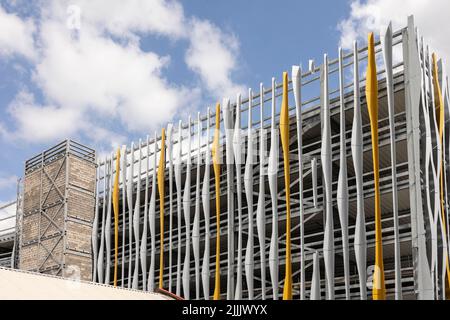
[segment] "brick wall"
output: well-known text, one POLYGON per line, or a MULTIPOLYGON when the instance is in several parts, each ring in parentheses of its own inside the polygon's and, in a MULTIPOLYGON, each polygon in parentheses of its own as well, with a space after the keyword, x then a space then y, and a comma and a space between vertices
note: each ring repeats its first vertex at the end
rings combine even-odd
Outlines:
POLYGON ((19 253, 19 267, 23 269, 58 275, 71 278, 80 276, 84 280, 91 280, 92 273, 91 250, 91 237, 95 206, 95 188, 96 168, 95 164, 70 154, 43 165, 44 166, 26 174, 24 181, 24 211, 21 247, 19 253), (39 211, 41 200, 43 209, 41 214, 39 211), (67 165, 69 170, 66 176, 67 165), (49 250, 53 255, 48 255, 49 250))

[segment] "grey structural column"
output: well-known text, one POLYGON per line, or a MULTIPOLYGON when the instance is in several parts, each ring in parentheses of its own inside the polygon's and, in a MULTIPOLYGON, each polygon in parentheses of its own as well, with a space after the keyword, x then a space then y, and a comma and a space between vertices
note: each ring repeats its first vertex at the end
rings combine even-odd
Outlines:
POLYGON ((403 48, 404 62, 406 115, 407 121, 408 166, 409 173, 411 224, 412 234, 413 260, 415 288, 419 299, 433 299, 433 293, 431 277, 426 252, 426 237, 423 214, 420 165, 420 117, 419 110, 421 90, 421 73, 417 42, 416 32, 414 24, 414 19, 411 15, 408 19, 408 28, 403 31, 403 48))
POLYGON ((327 295, 327 300, 334 300, 334 239, 333 212, 332 189, 332 158, 331 135, 330 110, 329 102, 328 81, 328 57, 325 53, 324 57, 323 74, 323 119, 322 142, 321 156, 323 173, 325 201, 325 210, 326 214, 324 240, 323 250, 324 254, 327 295))
POLYGON ((256 214, 257 230, 260 250, 261 276, 261 299, 264 300, 266 299, 266 248, 265 242, 266 236, 265 223, 266 225, 265 210, 265 157, 266 141, 266 137, 263 124, 264 120, 264 88, 262 82, 260 85, 260 117, 261 121, 260 132, 260 155, 259 164, 260 168, 259 183, 259 190, 257 210, 256 214))
POLYGON ((268 176, 272 210, 272 230, 269 254, 269 264, 273 295, 273 299, 278 301, 279 289, 279 272, 278 241, 278 193, 277 182, 279 159, 279 139, 278 130, 276 126, 276 87, 275 78, 272 78, 272 94, 271 137, 271 142, 268 167, 268 176))
POLYGON ((363 144, 362 121, 361 111, 360 92, 359 65, 358 48, 357 43, 355 40, 353 49, 354 61, 354 115, 352 129, 351 147, 356 181, 357 204, 354 243, 355 257, 358 271, 360 292, 360 300, 367 300, 367 270, 366 272, 367 245, 365 221, 364 201, 363 178, 363 144))
POLYGON ((350 281, 349 258, 349 246, 348 223, 348 202, 349 198, 348 187, 347 162, 346 133, 345 101, 344 96, 344 80, 343 53, 342 48, 339 48, 339 81, 340 103, 340 163, 337 193, 337 204, 341 228, 343 252, 344 279, 346 300, 350 300, 350 281))
POLYGON ((237 272, 236 276, 235 299, 240 301, 242 298, 242 287, 243 265, 243 259, 242 254, 243 242, 242 235, 243 229, 242 206, 242 173, 241 166, 243 162, 243 154, 241 134, 241 95, 238 93, 236 101, 236 112, 233 143, 236 171, 237 198, 238 216, 238 236, 237 259, 237 272))
POLYGON ((251 89, 249 89, 248 101, 248 132, 247 139, 248 143, 247 148, 247 158, 244 176, 244 182, 247 200, 248 216, 248 235, 245 258, 245 269, 249 300, 254 300, 254 240, 253 207, 253 154, 252 115, 252 110, 253 94, 251 89))
POLYGON ((211 163, 210 144, 210 108, 208 108, 207 113, 206 145, 205 156, 205 169, 202 190, 202 199, 203 209, 205 224, 205 242, 203 258, 202 269, 202 276, 203 292, 205 300, 209 300, 210 294, 210 243, 211 239, 210 230, 210 167, 211 163))
POLYGON ((394 233, 395 243, 394 247, 395 263, 395 300, 402 300, 401 267, 401 262, 400 245, 399 232, 398 209, 397 173, 396 149, 395 118, 394 93, 393 88, 393 70, 392 37, 393 39, 392 30, 392 24, 390 23, 385 32, 380 36, 381 40, 385 65, 388 100, 389 123, 390 131, 390 139, 391 159, 392 175, 391 173, 392 183, 393 213, 394 215, 394 233))
POLYGON ((234 198, 232 185, 233 181, 233 169, 234 163, 233 146, 233 126, 232 111, 230 107, 230 99, 224 99, 222 112, 223 114, 226 144, 226 157, 227 179, 227 218, 228 222, 227 231, 227 300, 232 300, 234 297, 234 226, 234 198))
POLYGON ((300 253, 301 257, 300 264, 300 300, 306 300, 305 291, 305 255, 304 222, 303 190, 303 154, 302 150, 303 146, 302 142, 303 138, 302 132, 303 128, 302 123, 302 97, 301 93, 302 87, 302 69, 298 66, 294 66, 292 69, 292 75, 293 87, 296 109, 297 138, 298 146, 298 155, 299 177, 299 197, 300 231, 300 253))

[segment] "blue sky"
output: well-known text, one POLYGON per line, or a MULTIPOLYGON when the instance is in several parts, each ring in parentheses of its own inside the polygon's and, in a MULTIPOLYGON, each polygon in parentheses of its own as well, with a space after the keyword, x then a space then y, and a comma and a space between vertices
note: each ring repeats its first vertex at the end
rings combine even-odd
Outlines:
POLYGON ((0 204, 15 198, 15 179, 23 174, 24 161, 53 144, 70 137, 96 149, 102 154, 109 153, 115 146, 129 143, 145 136, 169 122, 186 119, 188 114, 204 110, 227 95, 233 99, 239 90, 244 96, 248 87, 259 88, 260 81, 269 85, 273 76, 280 78, 283 71, 289 71, 293 64, 303 64, 306 68, 309 59, 315 59, 319 64, 325 52, 335 57, 340 44, 347 48, 353 39, 365 39, 366 32, 380 27, 392 19, 395 27, 404 25, 408 14, 415 13, 425 34, 430 36, 430 42, 446 57, 450 51, 449 45, 440 45, 442 37, 436 35, 436 28, 449 28, 449 23, 439 26, 428 19, 449 7, 447 0, 436 0, 438 9, 431 9, 426 0, 408 0, 401 3, 387 0, 291 1, 216 1, 134 0, 130 1, 82 0, 65 1, 41 0, 31 4, 24 0, 0 0, 0 164, 0 204))

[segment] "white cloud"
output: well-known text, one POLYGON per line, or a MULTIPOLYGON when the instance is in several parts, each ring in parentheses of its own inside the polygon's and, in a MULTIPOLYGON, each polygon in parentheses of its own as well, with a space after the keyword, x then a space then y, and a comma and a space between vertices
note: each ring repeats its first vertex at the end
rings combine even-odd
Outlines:
POLYGON ((401 1, 383 0, 368 0, 363 2, 359 0, 352 0, 350 15, 347 19, 341 21, 338 28, 341 32, 341 45, 345 48, 351 48, 353 40, 362 40, 365 44, 368 31, 378 33, 383 29, 392 21, 394 30, 407 26, 407 16, 413 14, 415 17, 415 23, 424 39, 430 46, 430 50, 434 51, 447 62, 447 71, 450 60, 450 43, 447 38, 450 33, 450 21, 449 17, 450 7, 450 2, 447 0, 435 0, 431 1, 419 0, 405 0, 401 1))
POLYGON ((42 106, 35 103, 34 96, 28 92, 22 91, 17 95, 15 99, 8 107, 8 111, 15 121, 16 125, 15 131, 6 133, 12 138, 39 143, 53 141, 60 139, 64 139, 74 134, 79 128, 81 115, 72 109, 60 108, 53 106, 42 106))
POLYGON ((239 50, 239 44, 236 38, 232 35, 224 33, 218 28, 208 21, 194 19, 191 21, 190 34, 190 46, 186 54, 186 63, 192 70, 198 73, 207 89, 218 98, 225 97, 233 97, 240 92, 244 92, 243 86, 235 84, 231 78, 231 73, 236 67, 236 55, 239 50))
POLYGON ((68 6, 76 6, 80 9, 81 17, 81 29, 85 26, 93 26, 97 32, 102 33, 106 32, 119 37, 124 37, 133 36, 133 33, 152 33, 170 37, 176 39, 185 36, 185 18, 183 8, 179 2, 172 0, 127 0, 126 4, 121 0, 57 0, 53 0, 50 10, 47 11, 47 15, 53 17, 66 17, 68 6))
POLYGON ((116 151, 118 147, 124 144, 128 143, 127 139, 124 135, 118 134, 112 131, 102 127, 98 126, 90 126, 89 130, 86 130, 86 136, 94 142, 95 144, 101 146, 96 150, 98 159, 103 159, 107 156, 109 156, 116 151))
POLYGON ((30 59, 34 58, 34 53, 33 34, 35 30, 35 26, 31 20, 23 20, 15 14, 6 12, 0 4, 0 56, 4 56, 8 57, 15 54, 20 54, 30 59))
POLYGON ((87 27, 82 28, 77 38, 72 37, 70 31, 62 26, 59 22, 49 21, 42 24, 42 59, 36 67, 34 78, 48 99, 52 103, 76 110, 90 110, 100 117, 114 118, 126 125, 129 131, 146 131, 172 118, 184 101, 188 101, 187 89, 170 84, 161 74, 162 69, 168 66, 170 59, 166 57, 161 57, 152 52, 143 52, 138 46, 133 43, 122 45, 115 42, 109 38, 96 35, 87 27))
POLYGON ((159 128, 176 117, 185 117, 187 113, 198 109, 199 102, 207 96, 218 100, 225 96, 233 96, 244 89, 232 81, 231 76, 237 65, 239 45, 236 37, 224 32, 209 21, 185 16, 180 2, 173 0, 133 0, 126 3, 118 0, 89 0, 59 1, 54 0, 42 3, 41 13, 35 17, 34 25, 15 16, 35 37, 33 50, 37 53, 32 61, 32 86, 22 90, 10 104, 8 111, 13 121, 6 126, 0 122, 0 134, 34 143, 49 143, 55 140, 83 134, 89 141, 106 150, 116 144, 126 143, 126 135, 135 132, 145 134, 159 128), (164 37, 177 42, 187 42, 189 48, 184 59, 189 68, 201 78, 201 85, 197 86, 191 83, 177 84, 164 76, 164 72, 170 65, 171 57, 143 50, 139 44, 144 36, 164 37), (75 11, 67 9, 74 5, 80 9, 80 28, 75 30, 67 26, 75 11), (42 96, 43 100, 35 101, 34 95, 42 96))
MULTIPOLYGON (((18 177, 14 175, 10 175, 0 174, 0 190, 10 189, 8 190, 14 189, 16 188, 18 177)), ((0 200, 0 206, 2 206, 2 202, 0 200)), ((6 205, 8 203, 3 203, 3 205, 6 205)))

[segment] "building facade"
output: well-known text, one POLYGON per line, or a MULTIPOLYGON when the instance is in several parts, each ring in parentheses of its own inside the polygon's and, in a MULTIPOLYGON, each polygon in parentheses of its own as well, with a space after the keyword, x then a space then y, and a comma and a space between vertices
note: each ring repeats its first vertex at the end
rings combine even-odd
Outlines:
MULTIPOLYGON (((172 125, 97 162, 95 195, 92 199, 91 269, 92 280, 96 282, 149 291, 161 288, 187 299, 328 299, 444 299, 450 296, 448 205, 449 159, 449 82, 442 62, 430 50, 415 28, 413 17, 409 17, 407 27, 393 32, 390 26, 379 36, 370 35, 366 46, 355 45, 350 52, 339 51, 335 60, 325 55, 321 66, 310 63, 308 70, 295 66, 279 80, 223 101, 204 115, 172 125)), ((25 185, 24 203, 26 215, 27 194, 25 185)))

